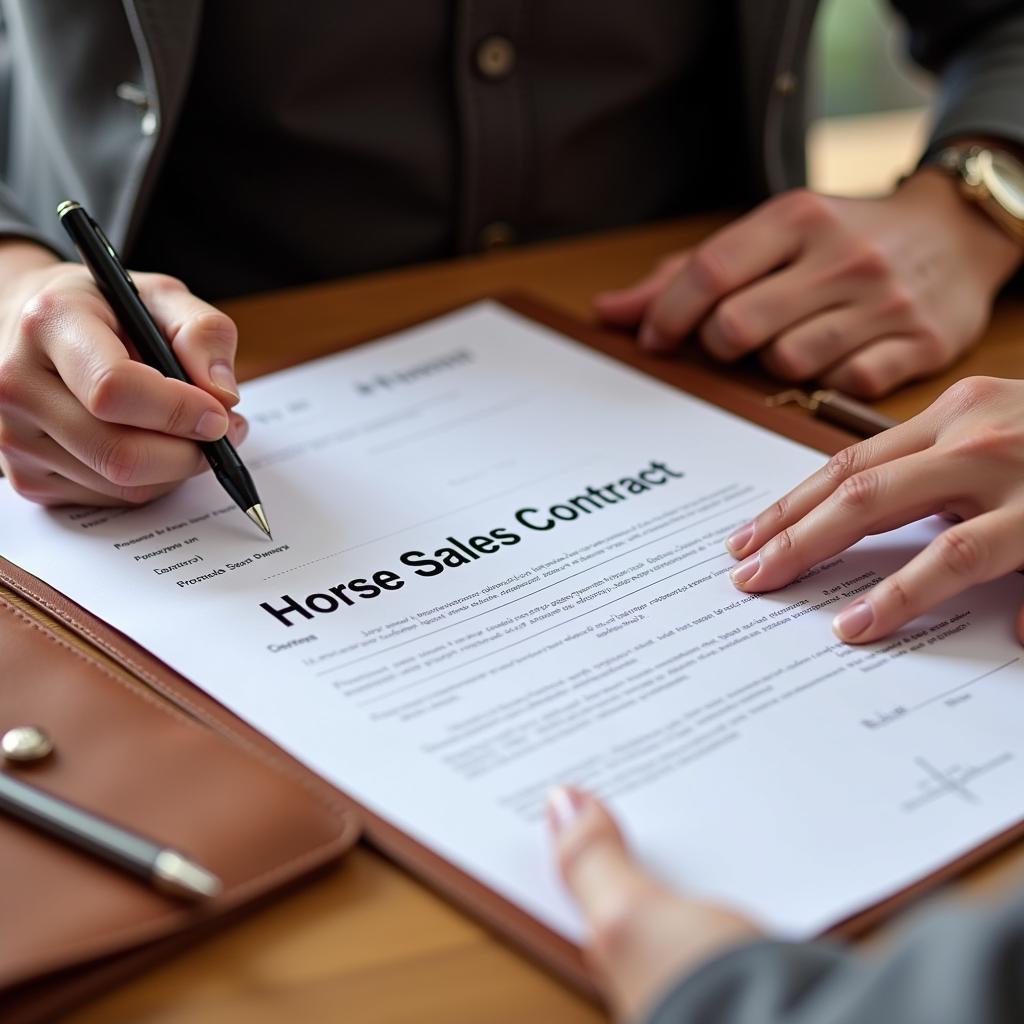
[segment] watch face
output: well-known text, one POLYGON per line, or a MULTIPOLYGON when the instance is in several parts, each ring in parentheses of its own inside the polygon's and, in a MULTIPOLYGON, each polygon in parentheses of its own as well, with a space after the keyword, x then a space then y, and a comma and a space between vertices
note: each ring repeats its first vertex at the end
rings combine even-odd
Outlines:
POLYGON ((1024 164, 1008 153, 1000 150, 990 150, 990 159, 984 177, 985 183, 993 197, 1003 208, 1018 220, 1024 221, 1024 164))

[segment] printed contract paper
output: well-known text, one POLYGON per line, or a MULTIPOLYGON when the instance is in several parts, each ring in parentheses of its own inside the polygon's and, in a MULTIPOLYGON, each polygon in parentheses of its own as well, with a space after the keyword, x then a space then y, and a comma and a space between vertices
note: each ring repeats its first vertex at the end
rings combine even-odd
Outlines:
POLYGON ((483 303, 377 343, 258 380, 244 389, 244 408, 254 425, 244 453, 273 524, 275 542, 263 541, 208 474, 144 510, 45 510, 0 485, 0 552, 132 637, 346 792, 570 938, 580 938, 580 924, 556 878, 542 816, 544 793, 558 781, 578 783, 607 797, 645 861, 678 886, 726 900, 788 936, 809 936, 950 861, 1024 818, 1024 667, 1012 627, 1024 581, 1015 575, 948 602, 890 640, 864 648, 844 647, 829 631, 834 612, 915 553, 940 528, 930 522, 871 539, 817 567, 785 591, 755 598, 732 588, 724 537, 822 462, 821 456, 636 373, 495 305, 483 303))

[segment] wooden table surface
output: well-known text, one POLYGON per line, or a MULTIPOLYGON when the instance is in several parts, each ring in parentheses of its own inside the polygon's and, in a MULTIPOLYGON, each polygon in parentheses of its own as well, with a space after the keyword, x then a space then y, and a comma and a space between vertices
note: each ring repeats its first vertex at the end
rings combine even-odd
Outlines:
MULTIPOLYGON (((552 1024, 602 1021, 606 1016, 376 853, 360 845, 338 869, 252 915, 216 937, 96 1001, 72 1017, 79 1024, 109 1024, 126 1021, 193 1022, 277 1021, 425 1022, 468 1024, 534 1021, 552 1024)), ((714 220, 670 223, 392 272, 224 304, 241 329, 240 369, 244 375, 255 375, 268 365, 267 353, 284 347, 298 359, 490 293, 520 289, 578 316, 588 317, 593 292, 631 281, 667 251, 687 246, 713 228, 714 220)), ((878 404, 890 414, 904 418, 921 409, 953 381, 970 373, 1024 377, 1024 303, 1002 302, 981 346, 945 375, 913 386, 878 404)), ((1024 844, 1017 844, 955 884, 972 898, 990 897, 1014 884, 1024 885, 1024 844)))

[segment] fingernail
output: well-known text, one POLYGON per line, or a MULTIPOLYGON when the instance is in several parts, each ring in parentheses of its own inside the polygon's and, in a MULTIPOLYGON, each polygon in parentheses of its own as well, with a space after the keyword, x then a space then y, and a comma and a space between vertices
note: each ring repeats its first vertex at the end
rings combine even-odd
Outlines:
POLYGON ((212 382, 221 390, 237 399, 240 397, 236 379, 231 366, 225 361, 214 361, 209 368, 209 375, 212 382))
POLYGON ((233 418, 230 430, 230 434, 233 444, 237 445, 243 443, 249 432, 249 426, 248 421, 241 417, 233 418))
POLYGON ((743 549, 748 543, 752 537, 754 532, 754 523, 748 523, 730 535, 726 541, 726 545, 729 550, 735 553, 743 549))
POLYGON ((556 786, 547 793, 547 804, 551 821, 556 833, 561 832, 570 827, 579 817, 582 810, 582 801, 579 794, 564 786, 556 786))
POLYGON ((747 583, 758 571, 760 564, 760 554, 758 553, 751 556, 742 562, 733 569, 730 574, 732 580, 735 585, 741 586, 747 583))
POLYGON ((653 351, 664 349, 666 345, 665 339, 661 332, 652 324, 648 322, 643 325, 640 332, 638 340, 640 346, 646 350, 653 351))
POLYGON ((207 410, 202 414, 195 428, 196 435, 206 440, 216 440, 224 436, 228 428, 229 422, 225 414, 207 410))
POLYGON ((851 640, 862 634, 874 622, 874 613, 870 604, 866 601, 858 601, 834 617, 832 625, 834 631, 842 640, 851 640))

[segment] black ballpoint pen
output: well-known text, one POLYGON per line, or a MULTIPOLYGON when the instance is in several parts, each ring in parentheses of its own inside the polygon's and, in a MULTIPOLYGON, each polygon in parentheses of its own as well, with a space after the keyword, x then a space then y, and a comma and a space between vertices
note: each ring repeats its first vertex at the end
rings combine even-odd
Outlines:
POLYGON ((202 900, 218 895, 222 887, 219 878, 178 851, 164 846, 73 805, 4 772, 0 772, 0 809, 23 821, 64 840, 146 881, 164 893, 185 899, 202 900))
MULTIPOLYGON (((166 376, 192 384, 142 300, 133 281, 116 252, 98 225, 79 203, 68 200, 57 206, 57 214, 99 289, 143 360, 166 376)), ((270 538, 270 528, 251 477, 232 444, 225 437, 215 441, 198 442, 215 475, 227 493, 255 524, 270 538)))

